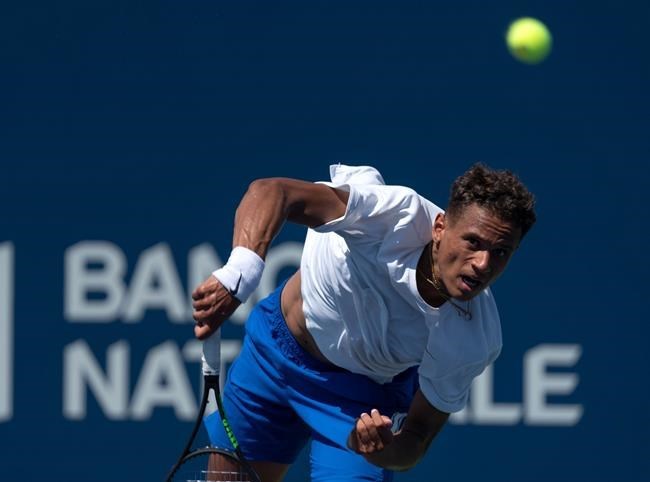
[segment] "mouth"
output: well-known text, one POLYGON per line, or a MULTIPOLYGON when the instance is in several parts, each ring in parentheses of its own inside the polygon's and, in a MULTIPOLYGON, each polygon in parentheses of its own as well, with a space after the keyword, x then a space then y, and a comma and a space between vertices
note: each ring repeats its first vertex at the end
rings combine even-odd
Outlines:
POLYGON ((465 275, 460 276, 462 286, 461 287, 462 291, 469 292, 479 289, 482 284, 481 280, 477 278, 465 275))

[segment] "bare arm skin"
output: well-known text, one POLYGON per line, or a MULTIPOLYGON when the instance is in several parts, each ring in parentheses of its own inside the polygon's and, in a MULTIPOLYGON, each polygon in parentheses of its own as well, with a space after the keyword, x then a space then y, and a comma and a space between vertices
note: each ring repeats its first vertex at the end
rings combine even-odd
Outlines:
MULTIPOLYGON (((285 178, 270 178, 257 180, 251 183, 236 211, 233 239, 233 246, 241 246, 250 249, 264 259, 272 240, 280 231, 285 221, 293 222, 311 227, 315 227, 342 216, 345 212, 349 193, 326 185, 285 178)), ((194 312, 193 317, 197 323, 195 327, 196 338, 204 339, 217 329, 235 310, 241 304, 211 275, 207 280, 200 284, 192 294, 194 312)))
POLYGON ((390 429, 391 425, 391 419, 381 414, 374 408, 370 414, 364 413, 357 421, 348 439, 348 444, 351 449, 362 455, 370 462, 376 465, 387 469, 401 471, 411 469, 423 457, 432 441, 448 419, 449 414, 441 411, 432 406, 423 395, 419 389, 411 404, 407 417, 401 430, 393 435, 390 429))

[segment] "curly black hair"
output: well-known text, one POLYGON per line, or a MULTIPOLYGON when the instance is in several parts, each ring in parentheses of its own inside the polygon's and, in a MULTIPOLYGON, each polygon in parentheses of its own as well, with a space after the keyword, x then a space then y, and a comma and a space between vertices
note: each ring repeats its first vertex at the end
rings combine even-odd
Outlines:
POLYGON ((474 204, 486 209, 504 221, 510 222, 521 229, 521 239, 527 233, 536 221, 536 215, 534 211, 535 199, 519 178, 509 170, 494 170, 480 163, 477 163, 456 179, 452 185, 447 210, 447 215, 453 223, 467 206, 474 204))

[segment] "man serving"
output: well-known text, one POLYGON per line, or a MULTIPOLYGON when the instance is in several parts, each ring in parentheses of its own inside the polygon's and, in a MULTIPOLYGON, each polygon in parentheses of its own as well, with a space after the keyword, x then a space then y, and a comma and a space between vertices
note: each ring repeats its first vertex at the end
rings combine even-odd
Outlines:
MULTIPOLYGON (((283 178, 260 179, 251 183, 236 212, 232 252, 228 261, 193 292, 195 335, 201 340, 217 329, 258 286, 268 248, 286 220, 308 226, 300 269, 267 298, 259 302, 248 318, 243 350, 230 369, 223 398, 230 422, 244 452, 264 482, 280 482, 306 442, 311 440, 311 476, 313 481, 390 481, 394 470, 408 470, 419 461, 452 412, 460 411, 466 404, 471 381, 499 356, 502 344, 499 314, 489 286, 498 278, 535 220, 533 196, 513 173, 475 165, 454 181, 446 212, 408 187, 386 185, 380 173, 370 166, 353 167, 338 164, 330 167, 331 182, 315 183, 283 178)), ((205 421, 214 445, 228 443, 217 416, 205 421)))

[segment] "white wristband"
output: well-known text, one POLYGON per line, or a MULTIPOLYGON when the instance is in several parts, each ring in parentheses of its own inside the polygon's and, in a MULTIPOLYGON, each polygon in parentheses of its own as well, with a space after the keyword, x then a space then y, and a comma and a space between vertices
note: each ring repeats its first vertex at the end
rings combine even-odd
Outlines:
POLYGON ((235 297, 240 301, 244 303, 257 287, 259 285, 265 264, 263 259, 250 249, 238 246, 233 249, 227 262, 223 267, 213 272, 212 275, 235 297))

